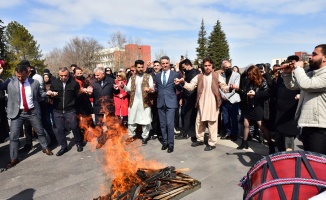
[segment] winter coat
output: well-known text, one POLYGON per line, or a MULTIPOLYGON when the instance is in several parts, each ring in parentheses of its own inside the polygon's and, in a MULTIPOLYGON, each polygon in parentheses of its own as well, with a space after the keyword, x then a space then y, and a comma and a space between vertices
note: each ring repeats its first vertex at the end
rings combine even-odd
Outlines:
MULTIPOLYGON (((119 88, 119 93, 114 94, 114 99, 115 111, 115 115, 118 116, 128 116, 128 106, 129 102, 128 97, 128 93, 121 88, 119 88), (119 97, 120 95, 121 93, 123 97, 121 98, 119 97)), ((120 85, 120 81, 116 80, 115 79, 115 84, 120 85)), ((126 81, 122 81, 125 85, 126 85, 126 81)))
POLYGON ((295 118, 297 120, 300 127, 313 127, 326 128, 326 66, 325 66, 317 70, 310 71, 306 73, 302 67, 298 67, 294 70, 294 74, 282 74, 284 80, 285 86, 290 89, 300 89, 300 97, 296 111, 295 118))

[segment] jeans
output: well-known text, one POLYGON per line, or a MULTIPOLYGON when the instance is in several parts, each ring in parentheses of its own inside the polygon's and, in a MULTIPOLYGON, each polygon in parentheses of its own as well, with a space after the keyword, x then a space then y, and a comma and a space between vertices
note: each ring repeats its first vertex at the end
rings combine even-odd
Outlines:
POLYGON ((238 136, 238 130, 239 132, 238 123, 238 117, 239 103, 233 103, 233 104, 228 101, 223 101, 222 105, 221 106, 222 115, 223 123, 225 128, 226 134, 227 135, 233 134, 234 136, 238 136))
POLYGON ((71 112, 65 113, 54 112, 54 118, 56 126, 56 129, 55 133, 57 138, 58 143, 60 144, 62 149, 67 148, 67 140, 65 132, 65 125, 67 121, 73 133, 76 145, 81 145, 82 143, 82 139, 79 127, 78 128, 77 117, 75 110, 71 112))
POLYGON ((29 122, 34 129, 38 137, 39 142, 43 149, 47 148, 48 142, 45 135, 40 118, 37 116, 36 111, 33 109, 27 112, 20 111, 20 112, 16 118, 12 119, 11 118, 10 131, 10 156, 11 160, 18 159, 19 140, 19 136, 25 120, 29 122))

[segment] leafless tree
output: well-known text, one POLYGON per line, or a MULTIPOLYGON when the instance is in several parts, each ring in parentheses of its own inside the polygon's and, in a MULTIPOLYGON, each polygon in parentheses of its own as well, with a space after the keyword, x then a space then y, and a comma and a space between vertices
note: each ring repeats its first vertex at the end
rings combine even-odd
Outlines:
POLYGON ((74 37, 61 49, 55 49, 50 52, 46 57, 46 63, 49 69, 55 68, 56 71, 58 66, 69 66, 72 64, 76 64, 81 67, 90 70, 94 64, 99 58, 99 55, 96 53, 104 47, 100 45, 98 41, 92 38, 84 38, 74 37))
POLYGON ((45 64, 46 64, 48 69, 53 73, 53 72, 57 72, 58 68, 62 66, 68 66, 64 62, 62 58, 62 50, 58 48, 56 48, 52 50, 47 54, 46 53, 45 60, 45 64))
POLYGON ((125 59, 124 45, 126 44, 127 40, 126 41, 126 36, 122 33, 119 31, 113 32, 110 36, 108 43, 110 47, 115 48, 117 47, 118 49, 117 48, 118 54, 114 57, 116 58, 115 62, 115 66, 113 66, 113 70, 115 71, 119 68, 123 67, 125 59))
POLYGON ((163 51, 165 50, 161 49, 159 51, 155 53, 155 59, 158 60, 163 56, 168 55, 163 51))
POLYGON ((117 47, 121 49, 122 47, 123 49, 123 45, 127 42, 126 37, 124 34, 119 31, 115 31, 117 32, 112 33, 110 36, 108 43, 110 46, 111 47, 117 47))
POLYGON ((102 44, 101 46, 98 41, 92 38, 82 38, 76 37, 72 39, 71 39, 69 43, 67 43, 63 49, 63 59, 65 63, 69 63, 69 65, 73 63, 77 64, 77 65, 87 69, 90 69, 95 61, 98 60, 98 56, 97 52, 103 48, 102 44))

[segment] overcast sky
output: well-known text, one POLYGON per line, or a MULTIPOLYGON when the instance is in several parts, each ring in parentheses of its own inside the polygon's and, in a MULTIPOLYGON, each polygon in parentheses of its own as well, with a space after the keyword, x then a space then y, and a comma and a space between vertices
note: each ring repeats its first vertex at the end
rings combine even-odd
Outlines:
POLYGON ((152 59, 162 49, 174 61, 178 61, 181 55, 188 54, 188 58, 195 60, 198 35, 203 18, 208 37, 217 20, 219 19, 230 46, 230 56, 234 64, 243 67, 253 63, 271 63, 272 58, 286 57, 297 51, 306 51, 311 53, 316 45, 326 42, 326 36, 325 15, 326 5, 324 0, 226 0, 126 0, 0 0, 1 19, 7 24, 11 21, 16 21, 26 27, 40 45, 43 55, 55 48, 61 48, 72 38, 76 36, 83 37, 91 37, 97 40, 105 47, 109 47, 107 42, 113 32, 120 31, 128 37, 141 39, 142 44, 150 45, 152 49, 152 59))

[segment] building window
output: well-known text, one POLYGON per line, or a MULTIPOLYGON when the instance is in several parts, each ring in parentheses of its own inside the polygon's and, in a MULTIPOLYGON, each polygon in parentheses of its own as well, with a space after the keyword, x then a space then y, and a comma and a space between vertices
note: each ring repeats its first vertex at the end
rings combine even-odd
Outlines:
POLYGON ((276 64, 280 65, 279 64, 279 60, 276 60, 276 64))

